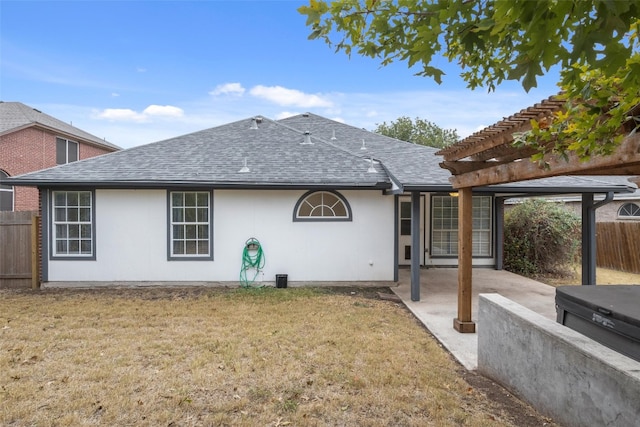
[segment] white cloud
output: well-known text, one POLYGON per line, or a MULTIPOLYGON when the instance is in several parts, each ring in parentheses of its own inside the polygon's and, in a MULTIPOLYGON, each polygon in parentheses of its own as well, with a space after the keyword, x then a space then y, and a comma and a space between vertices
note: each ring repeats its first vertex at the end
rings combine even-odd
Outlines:
POLYGON ((275 115, 274 119, 277 120, 279 120, 297 115, 302 113, 296 112, 292 112, 284 111, 275 115))
POLYGON ((230 95, 241 96, 245 93, 245 88, 239 83, 224 83, 226 84, 217 85, 215 89, 209 92, 209 94, 214 96, 223 95, 230 95))
POLYGON ((109 121, 130 122, 142 123, 151 121, 154 118, 180 118, 184 116, 184 111, 178 107, 168 105, 164 106, 158 105, 150 105, 141 112, 138 112, 131 109, 105 109, 98 112, 94 112, 93 116, 97 118, 109 120, 109 121))
POLYGON ((118 93, 114 92, 110 94, 112 95, 110 96, 114 97, 118 97, 121 95, 118 93))
POLYGON ((96 117, 113 121, 121 121, 138 122, 142 122, 147 121, 147 117, 143 114, 142 114, 130 109, 105 109, 100 112, 96 114, 96 117))
POLYGON ((280 86, 270 86, 256 85, 248 92, 253 96, 267 100, 269 101, 282 106, 294 106, 304 108, 332 107, 333 103, 329 100, 319 95, 311 94, 307 94, 298 90, 285 88, 280 86))
POLYGON ((180 108, 173 106, 167 105, 163 106, 159 105, 149 105, 143 112, 144 115, 149 116, 175 117, 184 117, 184 111, 180 108))

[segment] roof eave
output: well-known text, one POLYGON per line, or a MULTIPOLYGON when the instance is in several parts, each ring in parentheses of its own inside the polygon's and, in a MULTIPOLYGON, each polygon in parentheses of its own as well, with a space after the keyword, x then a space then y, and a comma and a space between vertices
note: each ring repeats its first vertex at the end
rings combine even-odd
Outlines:
POLYGON ((2 182, 6 185, 51 188, 123 189, 155 189, 178 188, 202 188, 225 189, 311 189, 320 188, 343 189, 366 189, 385 190, 391 188, 391 184, 387 182, 368 183, 346 182, 342 183, 334 182, 302 182, 298 183, 286 182, 279 183, 275 182, 260 183, 254 182, 216 182, 194 181, 111 181, 89 182, 67 181, 51 181, 14 179, 10 178, 2 182))

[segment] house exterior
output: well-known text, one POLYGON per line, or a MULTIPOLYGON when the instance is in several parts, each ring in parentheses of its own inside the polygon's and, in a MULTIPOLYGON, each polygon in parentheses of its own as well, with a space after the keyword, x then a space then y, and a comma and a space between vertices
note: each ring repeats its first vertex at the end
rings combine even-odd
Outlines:
MULTIPOLYGON (((19 102, 0 102, 0 180, 10 177, 108 153, 119 150, 117 146, 19 102)), ((0 183, 0 211, 38 211, 38 191, 34 188, 18 187, 18 188, 0 183)))
MULTIPOLYGON (((640 222, 640 189, 636 189, 633 193, 622 193, 614 195, 613 199, 596 210, 596 222, 640 222)), ((552 199, 563 203, 565 207, 580 216, 582 203, 580 197, 572 196, 566 196, 552 199)), ((628 183, 631 176, 609 176, 606 181, 613 182, 618 182, 622 184, 628 183)), ((594 198, 596 202, 603 200, 603 196, 594 198)))
MULTIPOLYGON (((457 197, 449 182, 449 172, 441 168, 435 149, 389 138, 313 114, 307 113, 277 121, 256 117, 127 150, 9 179, 9 184, 39 187, 42 209, 43 281, 52 284, 93 284, 123 282, 238 282, 242 253, 248 240, 258 239, 267 260, 256 281, 273 282, 276 274, 287 274, 291 282, 353 281, 358 282, 395 281, 400 266, 455 266, 457 262, 457 197)), ((473 201, 473 245, 475 266, 495 267, 501 263, 501 222, 502 200, 527 194, 598 193, 631 191, 627 185, 612 184, 583 177, 564 177, 476 189, 473 201)))

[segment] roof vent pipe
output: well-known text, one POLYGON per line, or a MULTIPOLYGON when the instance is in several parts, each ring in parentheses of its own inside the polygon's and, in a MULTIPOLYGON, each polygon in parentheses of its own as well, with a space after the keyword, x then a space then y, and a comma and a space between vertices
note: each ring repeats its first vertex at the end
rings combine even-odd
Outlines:
POLYGON ((300 144, 305 145, 313 145, 313 143, 311 140, 311 134, 309 131, 305 131, 307 132, 304 132, 304 142, 300 144))
POLYGON ((374 166, 374 162, 372 157, 370 157, 370 165, 367 171, 369 173, 377 173, 377 172, 374 166))
POLYGON ((330 138, 332 141, 337 139, 336 136, 335 129, 333 129, 332 132, 332 137, 330 138))
POLYGON ((362 145, 360 149, 362 150, 366 150, 367 149, 366 146, 365 141, 366 140, 362 139, 362 145))
POLYGON ((254 117, 253 119, 252 117, 252 121, 250 129, 254 130, 258 129, 258 118, 254 117))
POLYGON ((245 156, 244 161, 244 166, 237 172, 242 173, 249 173, 250 171, 250 170, 247 165, 247 159, 245 156))

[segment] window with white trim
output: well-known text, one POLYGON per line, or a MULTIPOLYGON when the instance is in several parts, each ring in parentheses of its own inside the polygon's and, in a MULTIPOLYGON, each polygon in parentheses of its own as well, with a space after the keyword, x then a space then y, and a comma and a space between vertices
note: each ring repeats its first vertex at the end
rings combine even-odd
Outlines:
POLYGON ((63 138, 57 137, 56 140, 56 161, 57 165, 60 165, 77 161, 79 157, 78 149, 79 151, 78 143, 73 141, 68 140, 63 138))
POLYGON ((94 242, 94 228, 93 193, 89 191, 53 191, 52 196, 52 256, 57 257, 91 258, 95 257, 94 242))
POLYGON ((640 206, 635 203, 626 203, 621 206, 618 212, 618 217, 625 219, 640 219, 640 206))
POLYGON ((294 221, 352 221, 351 209, 346 199, 339 193, 332 191, 312 191, 303 195, 298 201, 294 209, 294 221))
POLYGON ((3 184, 1 180, 10 176, 0 169, 0 211, 14 211, 14 190, 13 186, 3 184))
POLYGON ((171 191, 169 195, 170 222, 169 227, 169 259, 212 259, 212 248, 211 193, 195 191, 171 191))
MULTIPOLYGON (((458 198, 447 195, 433 195, 432 200, 432 212, 431 253, 433 257, 444 256, 457 256, 458 252, 458 198)), ((473 256, 491 256, 492 252, 492 196, 473 196, 472 218, 473 222, 472 252, 473 256)))

